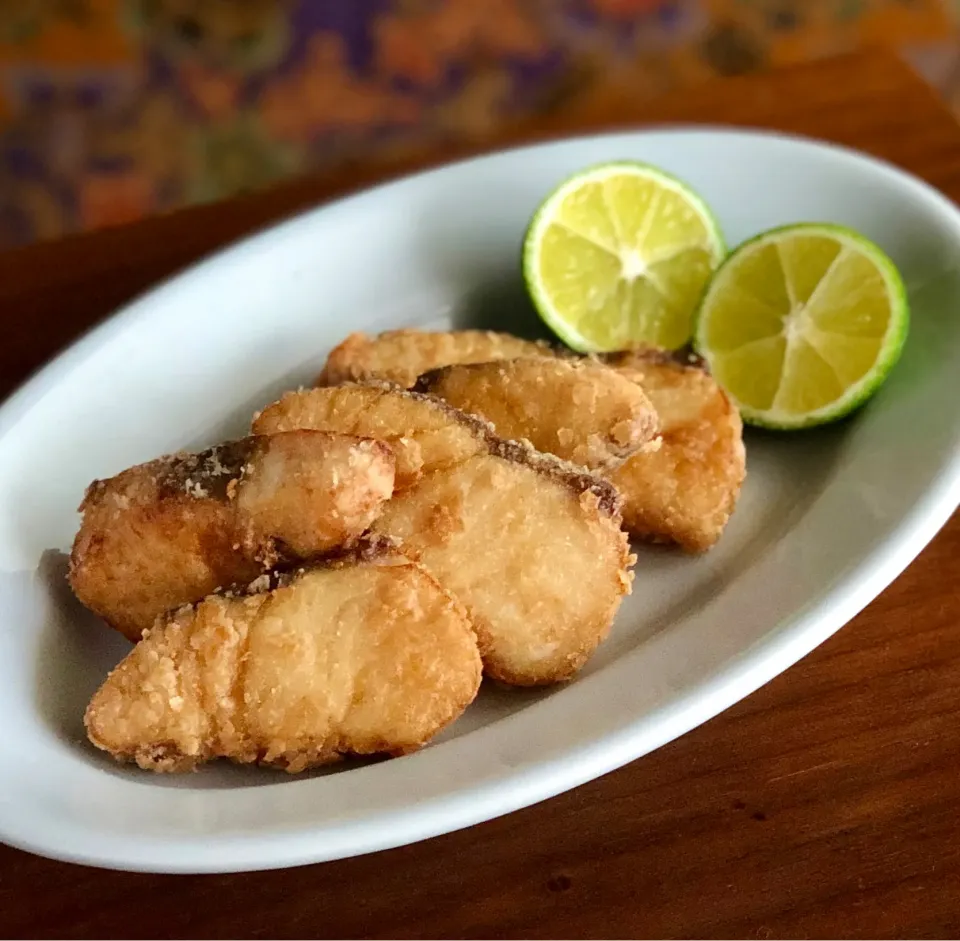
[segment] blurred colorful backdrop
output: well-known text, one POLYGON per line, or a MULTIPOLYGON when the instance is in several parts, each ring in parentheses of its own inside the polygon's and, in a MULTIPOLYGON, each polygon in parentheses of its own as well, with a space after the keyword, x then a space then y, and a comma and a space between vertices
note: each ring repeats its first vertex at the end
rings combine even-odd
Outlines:
POLYGON ((960 109, 960 0, 0 0, 0 248, 122 222, 192 203, 214 200, 364 155, 399 153, 434 139, 483 139, 501 123, 562 105, 571 94, 618 71, 628 75, 638 97, 653 96, 717 76, 734 75, 880 43, 897 48, 960 109))

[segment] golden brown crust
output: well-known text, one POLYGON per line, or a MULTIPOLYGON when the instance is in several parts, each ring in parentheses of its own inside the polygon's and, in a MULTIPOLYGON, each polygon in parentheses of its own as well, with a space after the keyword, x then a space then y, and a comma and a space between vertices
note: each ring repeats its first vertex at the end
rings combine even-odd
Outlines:
POLYGON ((365 438, 307 431, 252 438, 254 446, 238 481, 234 501, 236 509, 236 529, 242 550, 268 567, 282 560, 306 558, 348 544, 367 528, 392 494, 395 480, 395 456, 387 443, 365 438))
POLYGON ((527 468, 567 490, 578 499, 588 493, 595 498, 597 511, 619 524, 622 511, 622 497, 615 487, 607 480, 590 472, 579 466, 550 454, 539 452, 527 442, 501 439, 488 432, 484 436, 485 448, 488 454, 527 468))
POLYGON ((233 509, 227 501, 182 490, 177 492, 159 487, 167 468, 165 463, 156 462, 127 470, 109 480, 93 482, 80 507, 83 519, 71 551, 69 580, 77 599, 134 642, 159 613, 182 602, 197 599, 222 584, 254 579, 260 566, 234 549, 233 509))
POLYGON ((254 416, 252 427, 253 434, 269 435, 300 429, 309 429, 368 437, 388 443, 396 455, 396 488, 401 490, 411 485, 424 473, 460 462, 477 448, 476 430, 484 426, 480 420, 456 411, 435 397, 405 391, 394 384, 373 380, 368 382, 302 390, 289 392, 254 416))
POLYGON ((269 765, 296 772, 353 754, 401 754, 416 750, 462 713, 478 692, 482 669, 475 635, 463 608, 422 568, 385 543, 365 542, 357 551, 341 555, 337 561, 305 567, 269 590, 238 596, 214 596, 170 614, 153 629, 113 671, 87 707, 85 721, 90 741, 116 758, 155 771, 186 771, 217 757, 269 765))
POLYGON ((445 331, 434 332, 411 329, 385 331, 373 337, 360 333, 352 333, 329 354, 325 367, 317 380, 317 385, 335 385, 339 383, 379 378, 407 387, 412 387, 418 376, 432 369, 452 364, 490 361, 501 359, 549 354, 550 346, 542 341, 529 341, 504 333, 479 330, 445 331))
POLYGON ((365 439, 306 431, 234 442, 194 455, 174 455, 131 468, 108 480, 92 483, 80 507, 83 517, 71 554, 69 580, 79 600, 134 642, 167 609, 202 598, 220 586, 250 581, 266 566, 324 552, 357 538, 369 525, 393 490, 394 456, 386 444, 365 439))
MULTIPOLYGON (((434 404, 453 422, 470 433, 474 443, 459 461, 434 467, 414 484, 394 496, 374 525, 374 532, 396 538, 465 604, 477 631, 486 671, 490 676, 514 685, 542 685, 568 679, 583 665, 606 634, 624 593, 630 590, 632 561, 626 535, 621 529, 620 495, 609 482, 561 459, 538 452, 525 442, 500 440, 485 423, 441 403, 434 404)), ((422 402, 424 396, 383 388, 382 393, 404 401, 422 402)))
POLYGON ((592 469, 611 468, 653 441, 660 425, 655 410, 640 386, 596 360, 538 356, 484 363, 455 365, 434 370, 419 377, 414 390, 437 395, 463 411, 474 413, 491 422, 500 437, 529 440, 536 448, 592 469))
POLYGON ((401 491, 416 483, 422 476, 456 465, 482 450, 510 461, 527 465, 542 474, 550 476, 577 495, 589 490, 596 494, 602 511, 610 515, 620 515, 621 499, 615 488, 602 478, 551 454, 539 452, 527 442, 502 439, 496 435, 492 425, 482 418, 456 408, 436 396, 404 389, 383 381, 372 381, 288 393, 256 416, 253 425, 253 433, 266 435, 298 428, 309 428, 370 436, 390 443, 397 455, 397 492, 401 491), (411 450, 417 454, 417 460, 406 460, 411 450))
POLYGON ((257 432, 306 425, 381 436, 396 446, 402 439, 417 445, 424 456, 418 476, 407 477, 374 525, 375 532, 399 538, 466 606, 477 629, 488 675, 516 685, 546 684, 569 678, 579 669, 606 634, 614 614, 631 581, 629 547, 621 526, 621 498, 615 487, 598 476, 554 456, 538 452, 528 443, 497 438, 489 424, 438 399, 381 382, 345 385, 291 394, 266 410, 253 424, 257 432), (500 605, 498 595, 510 599, 500 605))
POLYGON ((545 464, 520 445, 508 442, 508 447, 478 454, 454 467, 425 476, 418 485, 392 499, 374 526, 376 531, 394 536, 464 603, 476 628, 487 676, 510 684, 526 686, 545 685, 569 679, 581 668, 607 634, 618 606, 631 584, 629 545, 618 516, 601 496, 613 491, 607 484, 592 485, 584 474, 572 474, 561 464, 545 464))
POLYGON ((637 454, 608 476, 624 496, 624 523, 631 534, 650 541, 675 543, 691 552, 707 551, 720 537, 734 509, 747 470, 740 414, 707 370, 704 361, 694 354, 645 349, 610 355, 604 360, 644 389, 661 417, 662 445, 658 452, 637 454))

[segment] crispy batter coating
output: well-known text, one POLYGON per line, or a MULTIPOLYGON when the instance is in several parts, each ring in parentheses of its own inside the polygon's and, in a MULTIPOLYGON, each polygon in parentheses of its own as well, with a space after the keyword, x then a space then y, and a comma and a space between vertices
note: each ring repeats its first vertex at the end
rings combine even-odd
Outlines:
MULTIPOLYGON (((377 532, 400 539, 406 552, 419 559, 464 603, 478 632, 487 675, 514 685, 543 685, 571 678, 606 635, 623 595, 630 590, 632 561, 625 533, 621 529, 620 498, 614 488, 601 478, 519 442, 504 441, 494 435, 489 424, 434 397, 380 384, 343 386, 295 393, 281 401, 284 428, 298 419, 314 424, 318 402, 325 427, 381 436, 386 440, 418 442, 425 459, 417 477, 400 487, 372 528, 377 532)), ((255 429, 262 433, 273 427, 278 415, 274 405, 255 421, 255 429)))
POLYGON ((640 384, 660 415, 662 444, 658 451, 636 454, 608 476, 624 496, 624 523, 632 535, 655 542, 674 542, 690 552, 706 551, 718 540, 735 506, 746 472, 741 420, 738 412, 698 357, 653 350, 639 350, 607 356, 606 360, 622 374, 640 384))
POLYGON ((344 755, 401 754, 417 749, 461 714, 479 691, 481 664, 475 635, 465 611, 426 570, 392 548, 375 546, 340 560, 301 570, 272 589, 241 596, 212 596, 192 607, 181 608, 157 624, 108 677, 87 708, 85 722, 91 743, 118 758, 155 771, 186 771, 217 757, 276 766, 295 772, 337 760, 344 755))
POLYGON ((550 347, 545 343, 526 340, 504 333, 476 330, 431 332, 412 329, 403 329, 384 332, 372 337, 362 333, 352 333, 330 353, 323 370, 317 380, 317 385, 333 385, 343 382, 377 378, 393 382, 406 388, 410 388, 421 374, 442 366, 548 354, 550 347))
POLYGON ((378 381, 319 388, 288 393, 254 417, 253 430, 255 434, 267 435, 299 429, 310 429, 371 437, 389 443, 396 456, 396 486, 398 490, 408 487, 424 473, 459 462, 477 450, 478 444, 472 427, 447 405, 434 397, 410 393, 398 395, 398 386, 378 381))
POLYGON ((466 607, 477 631, 487 675, 511 685, 536 686, 567 680, 579 670, 606 636, 624 594, 630 592, 632 558, 621 524, 619 495, 606 481, 517 442, 507 442, 479 432, 484 448, 460 463, 426 475, 413 487, 393 497, 375 524, 375 531, 398 538, 466 607))
POLYGON ((656 412, 640 386, 594 359, 574 360, 540 356, 473 364, 452 365, 426 373, 418 379, 415 390, 438 395, 456 408, 481 416, 492 423, 499 437, 530 441, 537 449, 595 470, 614 466, 655 440, 660 425, 656 412))
POLYGON ((389 445, 368 439, 310 431, 271 436, 250 437, 194 455, 171 456, 128 469, 117 476, 91 484, 79 509, 84 516, 71 553, 70 583, 78 599, 135 642, 158 615, 174 607, 199 600, 217 588, 250 581, 263 569, 281 560, 298 560, 354 541, 370 524, 393 491, 395 459, 389 445))

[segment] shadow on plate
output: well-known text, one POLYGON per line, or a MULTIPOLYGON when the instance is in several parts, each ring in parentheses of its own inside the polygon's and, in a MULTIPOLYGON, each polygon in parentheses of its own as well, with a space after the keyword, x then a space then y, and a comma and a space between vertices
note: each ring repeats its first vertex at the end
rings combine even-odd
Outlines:
POLYGON ((212 788, 231 788, 281 783, 343 771, 378 762, 381 758, 355 759, 295 776, 276 770, 244 767, 224 761, 213 763, 196 774, 178 775, 160 775, 117 763, 87 742, 83 721, 86 706, 109 672, 131 649, 129 642, 80 604, 71 591, 67 579, 69 556, 59 550, 49 550, 43 554, 36 572, 40 590, 46 595, 48 614, 40 634, 35 672, 35 703, 39 717, 57 738, 86 761, 95 764, 106 772, 127 778, 132 775, 144 784, 169 787, 212 788))
POLYGON ((47 616, 40 635, 35 674, 35 702, 39 715, 59 739, 72 746, 82 743, 86 751, 86 736, 83 724, 83 715, 87 704, 105 676, 130 649, 130 645, 120 634, 107 628, 102 621, 78 602, 67 582, 69 556, 59 550, 48 550, 42 554, 36 573, 40 590, 46 597, 47 616))
POLYGON ((812 508, 830 482, 843 455, 851 426, 850 422, 800 433, 779 434, 746 430, 748 474, 738 505, 718 545, 703 555, 692 556, 672 547, 633 544, 638 557, 632 595, 625 600, 610 636, 587 665, 581 675, 591 675, 711 603, 729 585, 776 547, 812 508))
POLYGON ((451 328, 456 329, 484 329, 511 333, 527 339, 539 339, 557 341, 540 319, 527 294, 522 277, 517 274, 488 280, 467 293, 451 313, 451 328))

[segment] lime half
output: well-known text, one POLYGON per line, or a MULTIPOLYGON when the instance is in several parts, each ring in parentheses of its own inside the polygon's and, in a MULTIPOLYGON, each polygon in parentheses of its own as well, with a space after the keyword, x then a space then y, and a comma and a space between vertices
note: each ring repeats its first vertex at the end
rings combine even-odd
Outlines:
POLYGON ((569 346, 581 352, 608 352, 648 343, 675 349, 691 339, 693 317, 706 283, 726 251, 719 226, 704 201, 686 185, 655 167, 639 163, 619 162, 589 168, 564 182, 544 201, 533 218, 525 238, 523 264, 528 289, 542 319, 569 346))
POLYGON ((837 420, 860 406, 878 389, 900 355, 908 330, 909 314, 905 286, 894 264, 879 247, 851 229, 829 224, 803 224, 774 229, 739 246, 719 269, 705 292, 698 314, 695 343, 717 380, 737 404, 746 422, 778 429, 809 427, 837 420))

